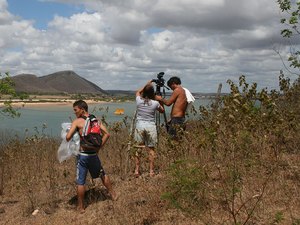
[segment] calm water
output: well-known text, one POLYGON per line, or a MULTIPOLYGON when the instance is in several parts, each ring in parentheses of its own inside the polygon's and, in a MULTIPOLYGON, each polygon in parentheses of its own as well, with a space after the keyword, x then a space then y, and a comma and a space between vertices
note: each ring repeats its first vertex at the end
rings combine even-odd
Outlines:
MULTIPOLYGON (((47 106, 33 107, 27 106, 24 108, 20 108, 19 111, 22 115, 18 118, 0 118, 0 131, 10 135, 16 135, 21 138, 30 135, 35 134, 39 134, 43 133, 51 136, 58 137, 60 136, 61 128, 61 123, 65 122, 69 122, 73 119, 75 119, 75 115, 73 113, 72 106, 47 106)), ((105 121, 111 123, 121 121, 126 117, 132 118, 134 114, 135 108, 135 102, 125 102, 121 103, 109 103, 89 104, 89 112, 99 117, 105 117, 105 121), (114 112, 117 108, 123 108, 125 112, 124 115, 115 115, 114 112)), ((208 105, 211 100, 207 99, 197 99, 194 104, 195 108, 198 110, 200 105, 208 105)), ((168 119, 169 117, 170 107, 166 107, 166 112, 168 119)))

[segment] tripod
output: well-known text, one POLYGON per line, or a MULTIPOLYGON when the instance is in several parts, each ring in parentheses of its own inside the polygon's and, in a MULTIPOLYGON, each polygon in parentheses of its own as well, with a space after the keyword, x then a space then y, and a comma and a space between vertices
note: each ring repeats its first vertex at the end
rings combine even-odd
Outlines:
MULTIPOLYGON (((163 96, 165 96, 165 88, 169 90, 169 88, 164 85, 162 86, 158 84, 156 86, 156 90, 155 94, 161 96, 162 96, 161 87, 163 87, 163 96)), ((157 132, 159 135, 160 126, 161 122, 160 115, 161 113, 160 112, 156 112, 156 122, 157 132)), ((169 126, 167 120, 166 112, 164 110, 163 115, 164 120, 166 129, 167 133, 169 129, 169 126)))

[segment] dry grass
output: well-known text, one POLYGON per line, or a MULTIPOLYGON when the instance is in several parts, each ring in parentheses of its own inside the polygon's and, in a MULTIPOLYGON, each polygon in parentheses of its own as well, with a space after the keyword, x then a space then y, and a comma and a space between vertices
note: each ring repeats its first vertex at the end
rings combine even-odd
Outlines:
POLYGON ((85 199, 88 206, 84 214, 78 214, 76 210, 75 159, 71 159, 61 164, 55 159, 60 140, 36 136, 23 142, 16 140, 0 148, 0 224, 139 224, 143 225, 158 224, 281 224, 300 224, 300 155, 299 98, 293 98, 299 94, 292 88, 283 95, 271 96, 260 93, 262 105, 260 109, 252 105, 250 90, 241 93, 233 86, 231 95, 222 100, 222 107, 214 105, 212 109, 201 109, 200 119, 188 123, 180 141, 170 140, 163 130, 160 134, 160 139, 157 151, 156 168, 158 175, 153 178, 149 178, 146 154, 142 163, 142 178, 133 178, 133 162, 130 157, 135 153, 132 147, 128 152, 128 128, 122 123, 117 123, 110 126, 111 138, 100 154, 106 172, 110 175, 116 190, 121 196, 115 203, 108 198, 106 190, 100 182, 88 180, 85 199), (35 217, 31 213, 36 209, 40 210, 35 217))
POLYGON ((133 178, 130 172, 125 174, 125 162, 122 162, 126 151, 121 148, 122 144, 127 142, 127 136, 122 140, 114 141, 114 136, 106 147, 100 154, 106 171, 111 177, 114 186, 116 190, 120 195, 118 201, 114 202, 110 200, 105 189, 99 180, 93 182, 88 178, 85 201, 88 206, 84 215, 79 215, 75 209, 76 205, 75 164, 75 159, 71 159, 59 165, 55 155, 59 144, 58 140, 44 138, 40 139, 34 139, 19 143, 17 140, 1 149, 1 159, 3 163, 1 166, 3 178, 3 193, 0 197, 0 209, 2 209, 0 224, 98 224, 101 220, 101 224, 168 224, 169 222, 176 221, 181 217, 182 223, 188 219, 176 210, 168 210, 165 203, 160 197, 164 189, 165 180, 165 176, 163 172, 152 179, 146 173, 140 178, 133 178), (30 214, 36 209, 40 211, 35 217, 30 214))
MULTIPOLYGON (((137 179, 132 176, 133 165, 129 165, 130 170, 126 172, 126 166, 127 134, 126 130, 120 130, 113 134, 109 143, 100 154, 107 173, 111 175, 114 187, 120 195, 118 202, 112 202, 107 196, 106 190, 98 180, 95 185, 88 179, 86 199, 87 209, 85 215, 78 215, 75 209, 76 204, 75 173, 75 159, 71 159, 61 164, 56 160, 56 153, 59 143, 56 139, 35 139, 22 143, 15 141, 1 150, 1 155, 3 175, 3 193, 1 197, 0 208, 5 211, 1 213, 1 224, 98 224, 101 220, 101 224, 233 224, 236 218, 236 223, 245 221, 249 217, 248 224, 278 224, 286 224, 299 223, 300 200, 299 191, 300 184, 299 179, 299 153, 289 153, 275 154, 273 149, 266 145, 264 138, 258 139, 258 143, 252 143, 250 156, 236 156, 236 162, 230 160, 234 156, 224 152, 215 152, 206 147, 196 146, 201 143, 201 133, 190 133, 184 136, 180 144, 172 145, 164 135, 161 139, 161 144, 156 162, 156 168, 159 173, 156 177, 150 178, 147 173, 146 158, 143 165, 143 176, 137 179), (179 207, 162 197, 163 193, 175 193, 179 207), (198 182, 198 186, 187 188, 192 184, 183 178, 198 182), (31 213, 36 209, 40 209, 38 215, 32 217, 31 213), (192 173, 190 168, 198 170, 192 173), (180 190, 185 189, 186 193, 180 190), (238 167, 238 171, 233 170, 238 167), (253 213, 249 216, 252 209, 253 213)), ((225 145, 226 141, 222 139, 219 144, 230 152, 230 146, 225 145)))

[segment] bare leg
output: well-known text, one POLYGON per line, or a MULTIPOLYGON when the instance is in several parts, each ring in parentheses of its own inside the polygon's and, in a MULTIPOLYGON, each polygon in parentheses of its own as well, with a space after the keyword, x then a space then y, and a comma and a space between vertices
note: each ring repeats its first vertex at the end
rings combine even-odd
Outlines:
POLYGON ((85 209, 84 208, 84 200, 85 190, 85 186, 83 185, 77 185, 77 191, 78 205, 77 209, 81 212, 79 213, 83 213, 85 209))
POLYGON ((149 174, 150 176, 154 176, 155 175, 154 170, 154 166, 155 152, 153 147, 149 147, 149 174))
POLYGON ((104 185, 107 189, 113 201, 114 199, 114 201, 117 200, 117 196, 114 190, 113 190, 111 182, 108 176, 106 175, 105 175, 101 177, 101 179, 104 185))

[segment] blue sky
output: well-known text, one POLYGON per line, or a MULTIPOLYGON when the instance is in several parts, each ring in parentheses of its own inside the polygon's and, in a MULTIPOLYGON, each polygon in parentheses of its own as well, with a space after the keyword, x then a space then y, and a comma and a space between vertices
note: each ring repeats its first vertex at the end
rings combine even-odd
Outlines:
POLYGON ((61 15, 59 16, 69 17, 74 14, 82 12, 84 9, 78 5, 55 2, 42 1, 34 0, 8 0, 8 8, 11 13, 17 16, 19 16, 23 19, 30 20, 34 20, 34 27, 41 29, 47 29, 47 23, 53 19, 55 15, 61 15))
MULTIPOLYGON (((249 83, 257 82, 259 88, 278 89, 278 81, 279 71, 283 70, 292 79, 299 77, 288 72, 278 54, 285 60, 290 50, 290 43, 281 37, 280 32, 283 28, 279 21, 282 16, 276 0, 157 0, 153 1, 117 0, 46 0, 42 1, 32 0, 0 0, 0 72, 9 72, 13 76, 26 73, 42 76, 65 70, 72 70, 81 76, 93 82, 103 89, 135 90, 153 78, 160 72, 166 72, 164 77, 167 81, 171 76, 179 76, 184 86, 195 92, 215 92, 219 84, 223 84, 222 92, 228 92, 229 88, 226 82, 229 78, 236 83, 241 75, 245 75, 249 83)), ((299 40, 293 40, 297 46, 299 40)))

